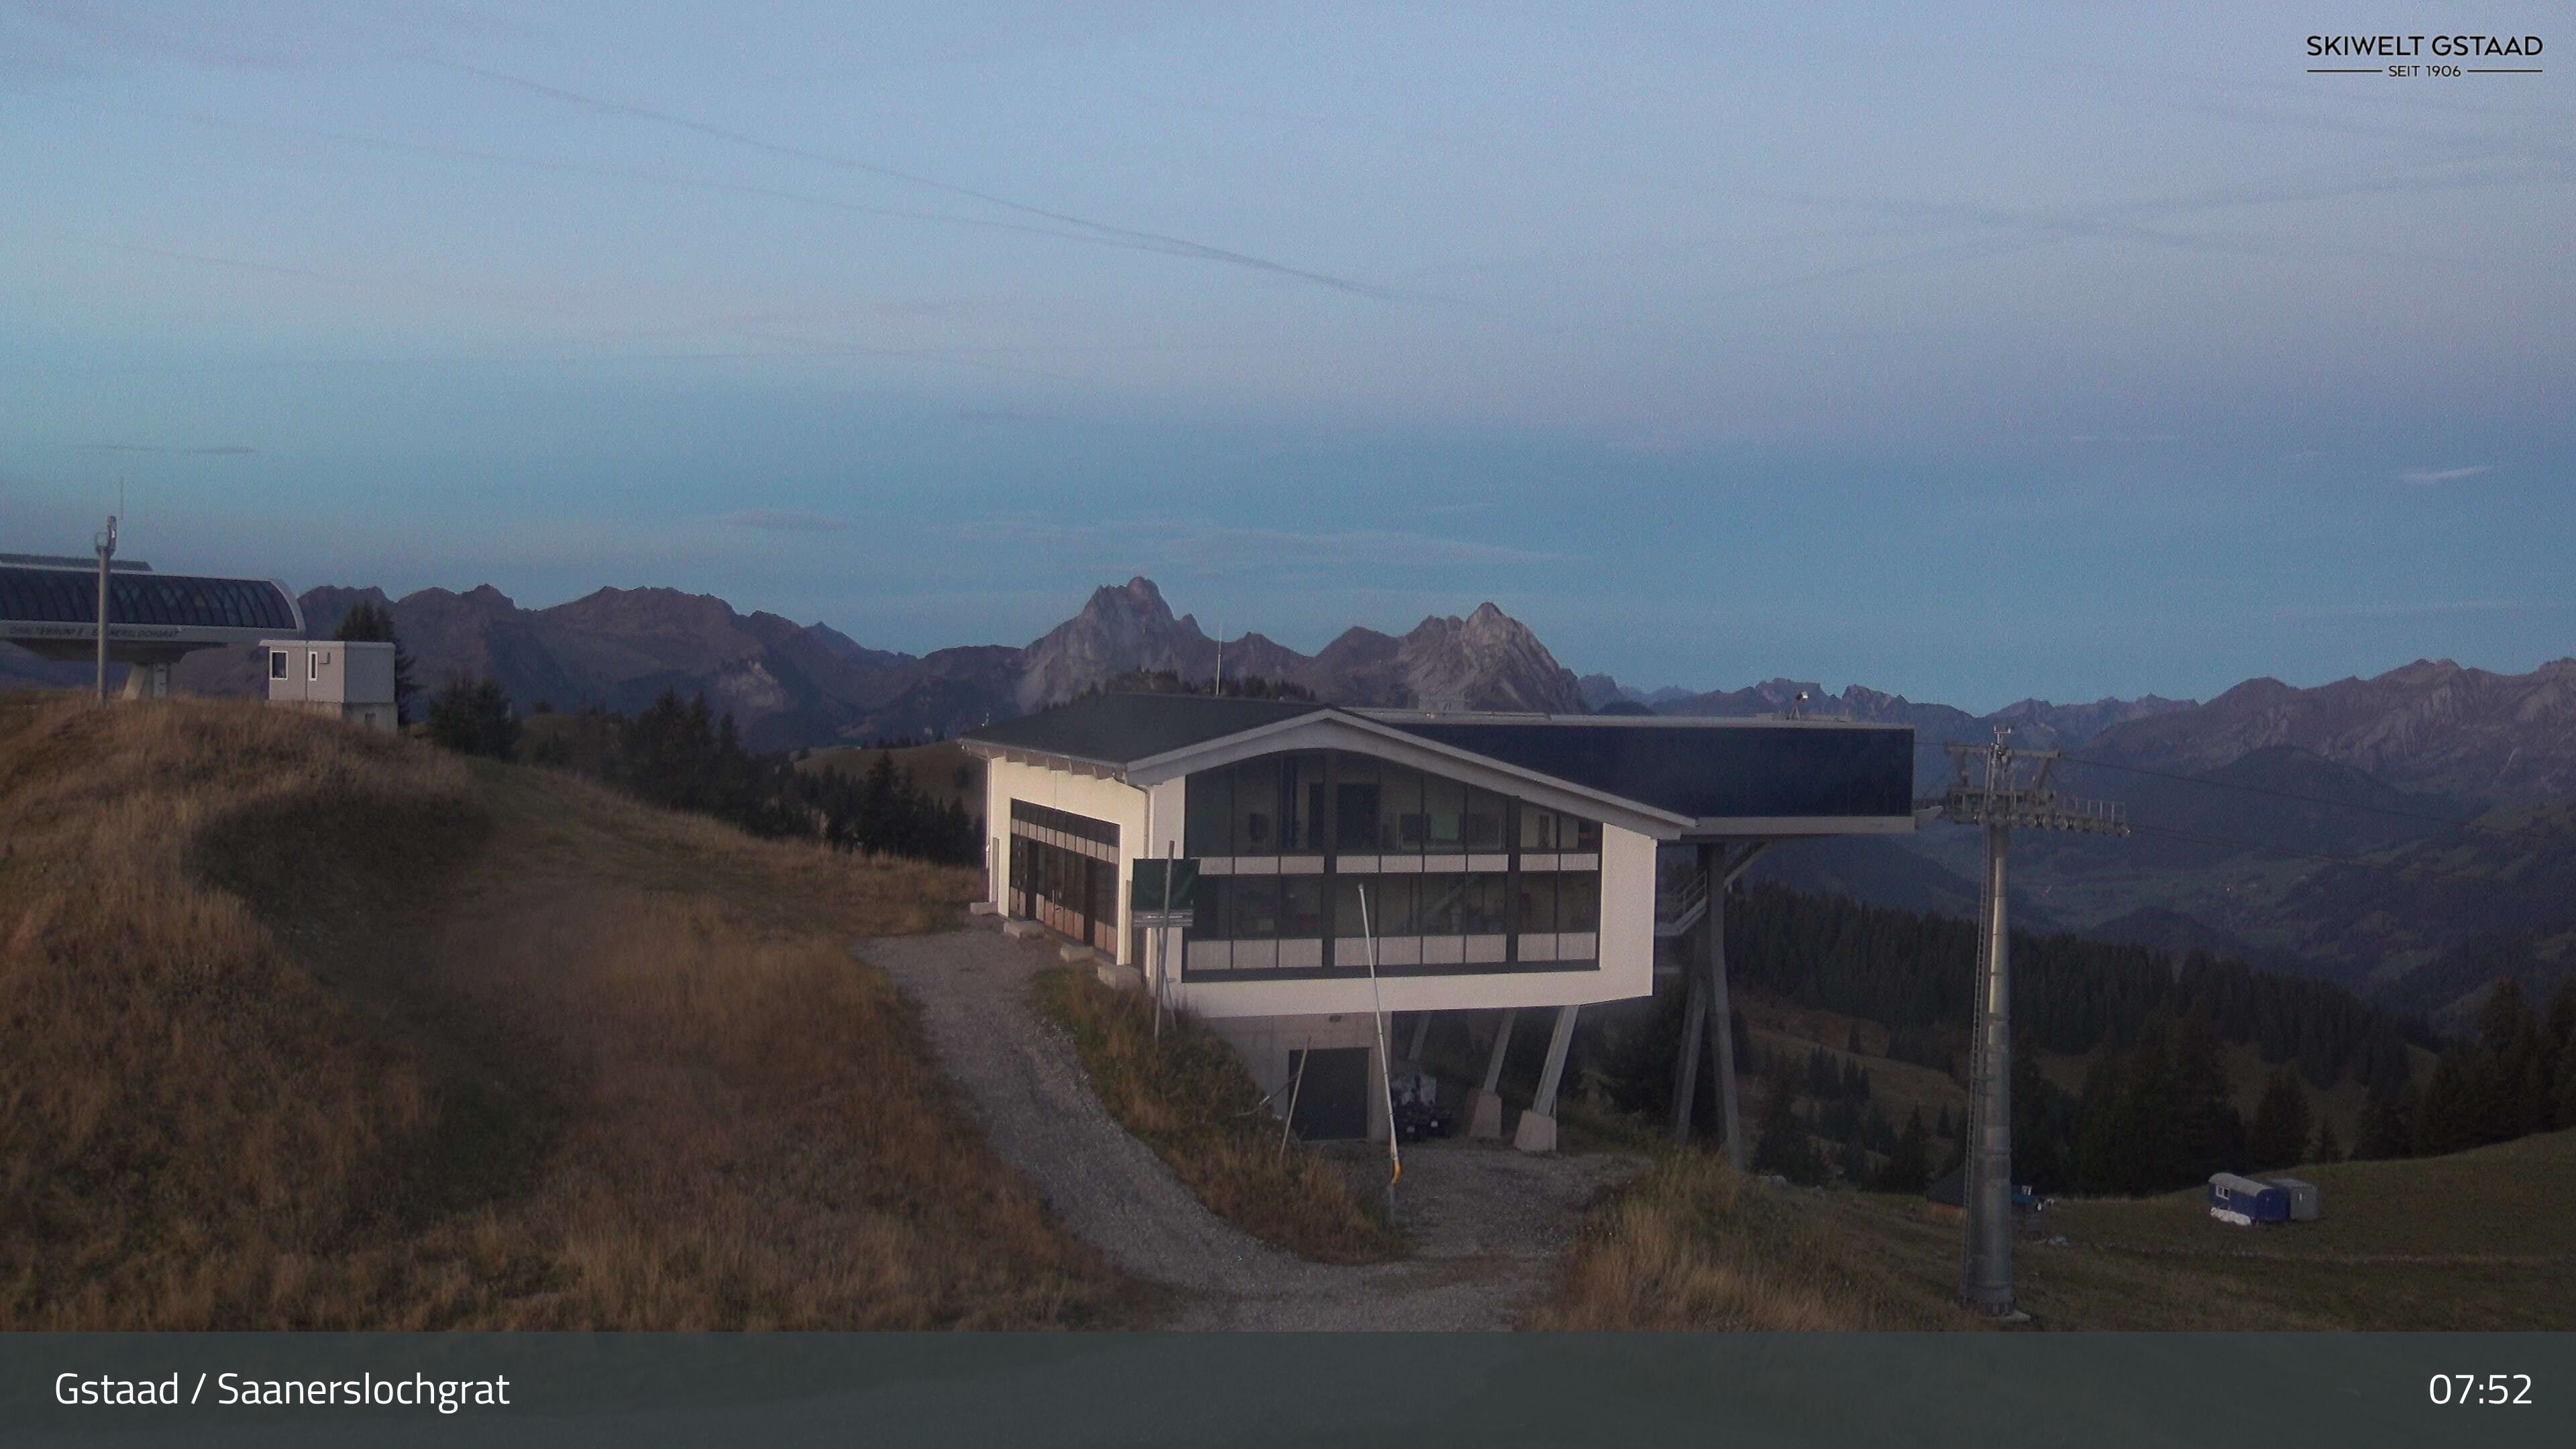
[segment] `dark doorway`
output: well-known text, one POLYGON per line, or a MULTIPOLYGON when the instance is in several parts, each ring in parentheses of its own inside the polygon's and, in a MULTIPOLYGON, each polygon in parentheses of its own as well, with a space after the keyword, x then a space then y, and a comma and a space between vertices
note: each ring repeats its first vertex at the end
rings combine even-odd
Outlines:
POLYGON ((1368 1136, 1370 1048, 1360 1047, 1291 1052, 1288 1057, 1291 1082, 1303 1064, 1304 1082, 1292 1088, 1296 1097, 1291 1126, 1302 1139, 1310 1141, 1358 1139, 1368 1136))

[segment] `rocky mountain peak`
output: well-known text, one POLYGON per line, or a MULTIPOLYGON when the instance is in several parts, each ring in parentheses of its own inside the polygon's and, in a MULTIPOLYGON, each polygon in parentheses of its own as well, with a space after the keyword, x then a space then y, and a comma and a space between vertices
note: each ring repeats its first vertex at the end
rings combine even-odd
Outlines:
POLYGON ((1068 699, 1091 686, 1130 670, 1176 670, 1188 678, 1212 672, 1214 647, 1193 621, 1177 621, 1155 583, 1139 575, 1124 585, 1096 588, 1079 614, 1031 644, 1023 653, 1024 668, 1016 693, 1020 709, 1032 710, 1068 699))

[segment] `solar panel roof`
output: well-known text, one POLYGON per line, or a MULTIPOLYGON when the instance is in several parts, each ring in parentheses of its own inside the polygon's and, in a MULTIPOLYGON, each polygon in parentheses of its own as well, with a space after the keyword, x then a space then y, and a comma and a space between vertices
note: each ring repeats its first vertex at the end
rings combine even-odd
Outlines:
POLYGON ((1909 728, 1808 721, 1615 721, 1549 716, 1428 716, 1396 711, 1349 710, 1309 703, 1152 694, 1109 694, 1090 697, 969 733, 967 742, 1120 767, 1315 713, 1378 726, 1576 787, 1694 820, 1728 819, 1882 820, 1912 817, 1914 732, 1909 728))
MULTIPOLYGON (((292 633, 299 627, 293 605, 276 583, 260 580, 117 572, 110 575, 110 615, 112 623, 292 633)), ((0 623, 79 624, 95 626, 97 619, 96 574, 75 569, 0 565, 0 623)))

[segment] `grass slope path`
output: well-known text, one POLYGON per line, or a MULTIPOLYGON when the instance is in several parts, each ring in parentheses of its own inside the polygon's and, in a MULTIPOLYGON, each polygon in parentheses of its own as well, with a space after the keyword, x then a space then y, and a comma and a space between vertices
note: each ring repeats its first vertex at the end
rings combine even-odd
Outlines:
POLYGON ((1207 1211, 1151 1150, 1114 1121, 1090 1087, 1072 1044, 1032 1006, 1032 976, 1056 957, 1053 945, 1016 941, 983 920, 958 932, 864 941, 856 953, 889 974, 917 1009, 941 1066, 971 1095, 991 1149, 1038 1187, 1062 1223, 1128 1273, 1178 1292, 1171 1328, 1259 1330, 1461 1330, 1510 1328, 1544 1291, 1592 1196, 1641 1168, 1640 1160, 1614 1155, 1538 1158, 1491 1146, 1450 1141, 1407 1150, 1403 1224, 1418 1245, 1413 1257, 1390 1263, 1338 1267, 1305 1261, 1266 1245, 1207 1211))

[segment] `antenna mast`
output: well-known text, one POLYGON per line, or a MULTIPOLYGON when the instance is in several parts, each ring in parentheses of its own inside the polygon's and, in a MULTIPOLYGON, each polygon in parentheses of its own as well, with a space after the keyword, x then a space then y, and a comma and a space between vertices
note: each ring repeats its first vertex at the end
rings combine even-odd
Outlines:
POLYGON ((1987 859, 1982 887, 1963 1206, 1965 1221, 1961 1300, 1982 1315, 2001 1318, 2016 1315, 2012 1278, 2011 1089, 2010 992, 2006 868, 2011 830, 2016 827, 2125 836, 2130 832, 2121 804, 2066 797, 2048 783, 2059 752, 2012 749, 2006 742, 2010 729, 1998 726, 1992 745, 1947 744, 1957 775, 1945 795, 1920 803, 1955 823, 1986 827, 1987 859), (2020 783, 2024 764, 2037 766, 2028 785, 2020 783))
POLYGON ((108 661, 110 600, 110 566, 118 541, 118 517, 109 515, 103 530, 95 537, 94 544, 98 560, 97 629, 96 642, 96 699, 102 706, 108 699, 106 672, 108 661))

